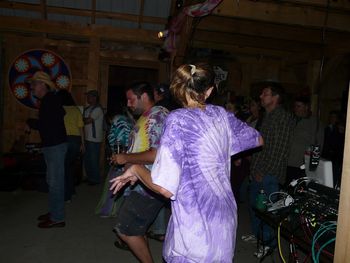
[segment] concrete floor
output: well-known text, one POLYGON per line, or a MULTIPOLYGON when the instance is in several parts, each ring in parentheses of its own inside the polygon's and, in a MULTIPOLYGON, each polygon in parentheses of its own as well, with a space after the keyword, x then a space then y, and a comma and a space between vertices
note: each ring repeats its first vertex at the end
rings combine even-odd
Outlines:
MULTIPOLYGON (((34 191, 25 191, 19 190, 12 192, 0 192, 0 262, 5 263, 96 263, 100 262, 107 263, 131 263, 137 261, 130 252, 117 249, 113 246, 114 238, 112 231, 114 219, 97 217, 94 213, 94 209, 100 196, 101 190, 99 186, 88 186, 83 184, 77 187, 77 194, 71 203, 66 205, 66 228, 42 229, 37 228, 36 216, 47 212, 47 194, 34 191)), ((250 263, 259 261, 253 255, 256 245, 243 243, 238 237, 234 262, 250 263)), ((249 219, 246 207, 241 205, 239 211, 239 221, 237 237, 249 232, 249 219)), ((150 239, 150 246, 156 263, 162 263, 161 253, 162 243, 150 239)), ((275 252, 273 257, 266 258, 263 262, 279 262, 278 253, 275 252)))

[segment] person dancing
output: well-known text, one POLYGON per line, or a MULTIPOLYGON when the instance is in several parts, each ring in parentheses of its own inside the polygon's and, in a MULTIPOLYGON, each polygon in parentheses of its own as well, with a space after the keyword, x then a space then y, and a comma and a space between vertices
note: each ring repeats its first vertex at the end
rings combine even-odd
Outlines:
MULTIPOLYGON (((263 141, 259 133, 253 128, 242 122, 224 108, 204 103, 213 90, 215 74, 208 65, 200 64, 189 64, 180 66, 174 74, 170 89, 176 99, 182 104, 183 108, 171 112, 165 122, 163 133, 151 173, 144 165, 133 165, 121 176, 111 180, 111 189, 115 193, 129 183, 134 184, 139 180, 146 186, 153 191, 171 199, 172 215, 169 222, 163 249, 163 256, 166 262, 232 262, 235 246, 237 222, 237 208, 230 184, 230 156, 239 152, 262 145, 263 141)), ((142 262, 150 262, 149 257, 138 254, 138 259, 142 262)), ((124 239, 123 233, 119 232, 119 236, 124 239)))

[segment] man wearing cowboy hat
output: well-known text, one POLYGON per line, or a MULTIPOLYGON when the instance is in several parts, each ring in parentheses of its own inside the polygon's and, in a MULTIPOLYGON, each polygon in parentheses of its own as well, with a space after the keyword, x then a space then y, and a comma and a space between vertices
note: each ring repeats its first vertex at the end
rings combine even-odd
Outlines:
POLYGON ((62 106, 60 99, 56 94, 56 87, 48 74, 42 71, 38 71, 27 81, 31 84, 32 94, 41 101, 38 115, 38 119, 28 119, 27 123, 29 127, 38 130, 41 138, 42 148, 47 168, 46 173, 47 181, 49 188, 49 212, 38 217, 39 222, 37 227, 42 228, 65 227, 64 214, 64 162, 67 149, 67 138, 64 123, 64 118, 65 112, 62 106))

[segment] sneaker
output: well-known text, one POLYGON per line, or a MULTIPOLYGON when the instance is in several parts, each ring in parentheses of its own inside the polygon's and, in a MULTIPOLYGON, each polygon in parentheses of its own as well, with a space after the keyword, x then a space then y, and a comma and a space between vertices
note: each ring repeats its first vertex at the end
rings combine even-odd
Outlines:
POLYGON ((50 219, 50 213, 45 213, 47 214, 43 214, 39 216, 38 216, 37 220, 40 221, 46 221, 50 219))
POLYGON ((48 220, 40 222, 37 226, 40 228, 58 228, 65 227, 65 223, 64 221, 60 221, 56 222, 51 220, 52 219, 48 219, 48 220))
POLYGON ((119 239, 118 239, 114 242, 114 246, 120 249, 125 250, 129 250, 129 248, 127 244, 121 240, 119 239))
POLYGON ((249 235, 244 235, 241 237, 242 241, 249 243, 256 244, 257 242, 257 238, 252 234, 247 234, 249 235))
POLYGON ((254 252, 254 256, 258 257, 256 258, 261 258, 267 255, 271 250, 272 249, 268 246, 259 246, 261 247, 257 250, 259 251, 254 252))

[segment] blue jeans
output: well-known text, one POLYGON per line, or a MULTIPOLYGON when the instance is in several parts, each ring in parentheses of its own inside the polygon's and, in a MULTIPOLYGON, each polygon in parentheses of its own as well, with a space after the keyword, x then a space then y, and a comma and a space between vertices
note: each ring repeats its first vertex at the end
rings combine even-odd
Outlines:
POLYGON ((96 183, 96 184, 100 183, 100 169, 99 165, 100 161, 100 147, 101 143, 86 141, 85 142, 85 143, 84 165, 87 177, 87 180, 91 183, 96 183))
POLYGON ((75 176, 74 172, 75 168, 75 162, 76 162, 78 158, 80 153, 81 137, 79 136, 67 136, 68 147, 66 155, 65 164, 65 201, 66 201, 71 199, 73 194, 75 194, 75 176))
POLYGON ((260 219, 256 216, 254 210, 252 209, 256 204, 256 200, 260 190, 263 189, 268 198, 271 193, 279 191, 279 187, 278 180, 275 176, 265 175, 263 178, 262 182, 258 182, 253 179, 251 183, 249 188, 250 210, 251 225, 253 234, 258 238, 263 237, 263 241, 265 245, 272 247, 276 247, 276 241, 274 231, 272 228, 267 225, 262 223, 260 219), (262 234, 261 231, 261 225, 262 227, 262 234))
POLYGON ((63 143, 58 145, 47 147, 42 148, 47 168, 46 173, 46 178, 49 188, 49 209, 51 220, 57 222, 64 221, 64 193, 65 163, 65 159, 67 148, 67 143, 63 143))

